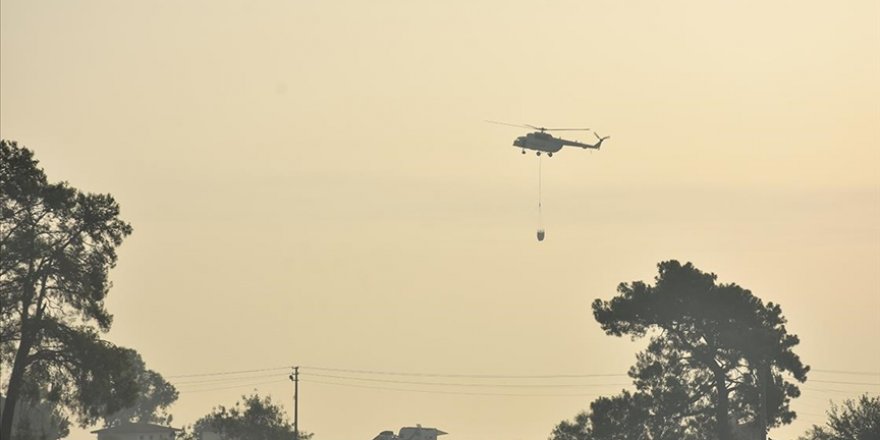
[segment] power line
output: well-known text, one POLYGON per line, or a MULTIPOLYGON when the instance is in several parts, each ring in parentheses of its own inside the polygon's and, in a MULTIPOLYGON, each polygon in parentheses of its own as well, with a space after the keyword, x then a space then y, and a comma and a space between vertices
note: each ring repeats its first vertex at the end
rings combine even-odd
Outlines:
POLYGON ((812 391, 829 392, 841 393, 850 394, 864 394, 875 395, 879 393, 873 392, 864 392, 857 390, 851 390, 829 389, 818 388, 804 387, 802 386, 803 389, 812 391))
POLYGON ((174 386, 181 385, 202 384, 211 383, 218 384, 216 383, 232 382, 244 380, 249 380, 272 377, 280 377, 283 373, 272 373, 274 374, 265 375, 228 377, 223 377, 210 379, 181 381, 170 381, 174 386))
POLYGON ((180 390, 180 392, 188 393, 206 392, 240 388, 262 385, 279 383, 287 381, 284 379, 280 379, 278 380, 271 381, 252 383, 242 384, 227 386, 216 388, 199 389, 187 390, 180 390))
POLYGON ((834 370, 815 369, 811 368, 809 372, 814 372, 834 374, 853 375, 879 376, 880 376, 880 371, 869 372, 863 371, 834 370))
MULTIPOLYGON (((177 386, 183 386, 181 392, 190 393, 216 391, 279 383, 284 382, 284 379, 233 384, 238 381, 246 381, 279 376, 278 374, 260 375, 250 375, 234 377, 217 377, 284 370, 291 367, 275 367, 269 368, 175 375, 168 378, 213 377, 205 380, 171 382, 177 386), (193 386, 197 387, 201 386, 224 385, 219 387, 185 389, 193 386)), ((530 375, 457 374, 424 373, 408 372, 349 369, 322 367, 301 367, 321 371, 345 372, 354 374, 417 377, 489 379, 548 379, 571 378, 623 377, 627 374, 566 374, 530 375)), ((540 388, 611 387, 632 385, 628 383, 590 384, 553 384, 465 383, 413 381, 332 375, 315 373, 307 373, 303 375, 333 379, 409 385, 459 387, 540 388)), ((308 380, 310 383, 394 391, 462 395, 507 396, 557 396, 561 397, 584 396, 594 396, 594 394, 520 393, 497 393, 399 388, 313 380, 308 380)), ((801 386, 805 390, 827 393, 860 394, 865 393, 855 390, 816 388, 801 386)), ((868 382, 828 381, 815 379, 808 382, 835 384, 880 386, 880 383, 868 382)), ((834 374, 850 374, 863 375, 867 372, 834 370, 834 374)), ((820 372, 833 372, 830 370, 812 370, 820 372)), ((866 394, 877 395, 873 392, 866 394)))
MULTIPOLYGON (((304 366, 300 368, 306 369, 357 374, 420 377, 455 378, 490 379, 549 379, 572 378, 617 377, 628 377, 628 374, 615 373, 569 374, 508 375, 498 374, 452 374, 370 370, 335 368, 311 366, 304 366)), ((185 374, 164 376, 169 379, 182 378, 223 376, 274 371, 289 370, 289 365, 269 368, 185 374)), ((811 369, 809 372, 830 374, 876 376, 880 376, 880 372, 874 372, 842 370, 811 369)), ((812 382, 833 383, 860 385, 880 385, 880 383, 873 383, 811 380, 812 382)))
POLYGON ((879 394, 875 393, 867 393, 854 391, 834 390, 816 389, 808 388, 809 392, 803 392, 796 398, 792 399, 792 402, 812 402, 819 401, 825 403, 836 400, 857 397, 863 395, 874 396, 879 394), (831 393, 838 393, 841 395, 835 394, 831 393))
POLYGON ((455 391, 431 390, 413 389, 388 387, 354 384, 350 384, 335 382, 329 382, 313 380, 301 380, 302 382, 347 387, 363 388, 392 391, 421 393, 434 394, 463 395, 486 396, 505 396, 528 397, 597 397, 601 394, 575 394, 571 393, 565 394, 533 393, 491 393, 477 392, 455 391))
POLYGON ((227 371, 223 372, 203 373, 188 374, 178 375, 164 376, 167 378, 181 378, 194 377, 215 376, 228 375, 250 373, 271 371, 286 370, 290 368, 288 365, 283 367, 268 368, 249 370, 227 371))
MULTIPOLYGON (((410 385, 445 386, 457 387, 514 388, 561 388, 629 386, 629 383, 585 384, 535 384, 463 383, 441 382, 409 381, 401 380, 369 378, 308 373, 303 375, 335 379, 410 385)), ((180 390, 184 392, 207 391, 229 389, 276 382, 250 382, 242 384, 233 384, 238 381, 251 381, 264 378, 279 377, 278 373, 270 375, 263 375, 181 382, 174 382, 174 386, 185 388, 204 386, 219 385, 224 386, 205 389, 180 390)), ((803 389, 812 391, 842 393, 859 393, 859 390, 849 390, 814 388, 802 386, 803 389)), ((859 383, 814 380, 813 382, 865 385, 870 383, 859 383)))
POLYGON ((812 379, 808 379, 807 382, 826 383, 835 384, 858 385, 863 385, 880 386, 880 383, 876 382, 857 382, 835 381, 822 380, 812 379))
POLYGON ((546 379, 569 378, 608 377, 628 377, 628 375, 619 373, 615 374, 561 374, 539 375, 501 375, 479 374, 451 374, 429 373, 400 372, 388 371, 364 370, 334 368, 307 366, 302 366, 301 369, 309 369, 323 371, 328 371, 361 374, 424 377, 455 378, 499 379, 546 379))
POLYGON ((490 383, 486 384, 470 383, 429 382, 393 380, 344 376, 328 375, 312 373, 302 375, 328 378, 348 380, 376 382, 415 385, 446 386, 473 387, 500 387, 523 388, 562 388, 585 387, 620 386, 628 386, 632 384, 626 383, 592 384, 506 384, 490 383))

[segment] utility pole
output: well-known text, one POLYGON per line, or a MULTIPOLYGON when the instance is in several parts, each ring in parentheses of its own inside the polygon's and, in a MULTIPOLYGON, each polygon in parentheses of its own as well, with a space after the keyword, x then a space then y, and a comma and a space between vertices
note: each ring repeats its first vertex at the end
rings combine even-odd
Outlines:
POLYGON ((298 427, 298 373, 299 367, 294 365, 293 369, 293 373, 289 376, 290 380, 294 382, 294 420, 293 424, 294 428, 294 440, 299 440, 298 427))

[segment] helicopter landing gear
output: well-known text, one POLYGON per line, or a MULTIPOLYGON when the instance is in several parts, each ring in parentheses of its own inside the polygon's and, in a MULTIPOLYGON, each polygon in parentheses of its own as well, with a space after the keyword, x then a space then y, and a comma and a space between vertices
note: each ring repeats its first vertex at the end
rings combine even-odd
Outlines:
POLYGON ((526 152, 524 148, 522 151, 522 154, 526 154, 526 152))
POLYGON ((541 156, 541 152, 536 152, 537 157, 538 156, 541 156))
POLYGON ((553 155, 553 153, 548 153, 548 157, 552 157, 553 155))

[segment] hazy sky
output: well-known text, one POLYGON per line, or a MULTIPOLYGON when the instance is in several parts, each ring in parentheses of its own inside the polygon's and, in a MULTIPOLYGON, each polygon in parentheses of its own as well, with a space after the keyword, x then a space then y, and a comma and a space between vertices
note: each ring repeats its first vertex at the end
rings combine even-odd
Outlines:
MULTIPOLYGON (((139 350, 149 366, 177 383, 182 395, 171 411, 180 427, 256 388, 292 410, 292 387, 283 370, 228 376, 178 377, 183 375, 303 365, 299 423, 318 440, 368 440, 381 431, 419 423, 449 432, 445 440, 545 439, 556 423, 586 408, 593 397, 558 394, 614 394, 623 387, 442 387, 309 376, 306 366, 418 373, 509 375, 625 373, 644 343, 605 336, 590 314, 591 301, 612 296, 619 281, 652 280, 659 260, 678 258, 750 289, 763 300, 781 303, 790 330, 803 340, 795 351, 816 370, 810 380, 880 383, 879 377, 833 374, 829 370, 880 372, 880 79, 880 3, 873 1, 554 1, 550 2, 460 1, 113 2, 115 1, 1 1, 0 6, 0 135, 32 148, 52 181, 64 180, 83 190, 113 194, 136 232, 123 243, 108 306, 116 319, 107 339, 139 350), (600 151, 566 150, 543 162, 545 242, 535 242, 537 160, 510 145, 525 130, 484 123, 486 119, 551 126, 587 126, 611 138, 600 151), (444 394, 358 387, 349 385, 472 393, 444 394)), ((808 382, 793 407, 801 414, 793 425, 772 432, 773 438, 794 438, 823 417, 829 400, 880 392, 880 386, 808 382)), ((559 380, 494 380, 493 384, 628 384, 626 376, 559 380)), ((488 380, 371 376, 387 381, 484 383, 488 380)), ((76 430, 72 440, 94 437, 76 430)))

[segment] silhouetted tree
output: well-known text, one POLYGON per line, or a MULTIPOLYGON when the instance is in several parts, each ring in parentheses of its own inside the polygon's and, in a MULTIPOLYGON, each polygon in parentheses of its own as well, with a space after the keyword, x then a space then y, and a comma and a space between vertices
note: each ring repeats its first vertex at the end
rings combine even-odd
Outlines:
POLYGON ((112 317, 105 308, 104 300, 109 290, 108 272, 117 262, 116 248, 131 231, 131 227, 119 218, 119 206, 110 195, 84 194, 63 183, 50 183, 30 151, 10 141, 0 140, 0 300, 0 364, 8 375, 6 394, 7 401, 0 423, 0 438, 11 438, 16 402, 24 397, 37 402, 45 400, 56 403, 70 411, 84 427, 134 404, 140 390, 130 351, 101 340, 98 333, 110 329, 112 317))
POLYGON ((796 336, 788 334, 780 307, 772 303, 765 304, 749 291, 734 284, 716 284, 716 275, 702 272, 689 263, 682 265, 676 261, 658 263, 659 273, 653 286, 640 281, 619 284, 617 296, 608 301, 596 300, 593 304, 594 316, 608 335, 620 336, 627 334, 634 338, 650 336, 649 348, 638 356, 637 364, 629 371, 640 391, 651 396, 651 406, 666 405, 661 413, 670 417, 669 422, 694 430, 713 430, 718 440, 732 440, 734 430, 766 433, 764 428, 791 422, 796 414, 789 408, 790 399, 799 396, 799 387, 785 379, 788 375, 803 383, 809 370, 791 349, 800 342, 796 336))
POLYGON ((625 390, 622 394, 610 398, 606 397, 600 397, 591 403, 589 412, 583 412, 577 415, 572 422, 566 421, 561 422, 554 430, 551 435, 550 440, 604 440, 645 438, 649 430, 648 423, 650 416, 648 412, 649 405, 641 401, 647 396, 641 395, 633 395, 625 390))
MULTIPOLYGON (((245 396, 231 408, 227 408, 221 405, 215 408, 211 413, 200 419, 194 425, 191 433, 183 436, 184 439, 188 438, 197 439, 205 432, 215 433, 225 440, 291 440, 294 434, 292 424, 288 421, 285 411, 278 405, 273 403, 270 396, 262 398, 256 394, 245 396)), ((313 434, 306 434, 300 431, 298 436, 302 440, 309 440, 313 434)))
POLYGON ((611 397, 600 397, 591 403, 589 412, 583 412, 577 415, 573 421, 562 421, 552 432, 550 440, 615 440, 638 439, 669 440, 708 440, 713 438, 711 427, 700 426, 694 423, 686 424, 680 423, 682 414, 669 407, 664 400, 672 400, 669 395, 658 396, 642 392, 631 393, 624 391, 619 395, 611 397))
MULTIPOLYGON (((53 402, 45 401, 35 403, 25 399, 19 399, 18 405, 13 424, 13 432, 11 438, 18 440, 56 440, 66 437, 69 433, 69 422, 67 418, 53 402)), ((2 411, 6 400, 0 395, 0 411, 2 411)))
POLYGON ((124 422, 153 423, 166 425, 171 423, 172 417, 167 411, 168 407, 178 399, 178 393, 175 387, 164 379, 161 374, 147 368, 141 357, 135 350, 127 349, 128 354, 131 359, 133 373, 139 389, 139 393, 133 405, 111 415, 103 417, 106 426, 113 426, 124 422))
POLYGON ((880 439, 880 397, 870 397, 864 394, 857 401, 846 400, 842 407, 834 404, 828 414, 828 420, 824 428, 814 425, 808 433, 799 440, 873 440, 880 439))
POLYGON ((593 440, 597 439, 592 434, 592 430, 590 418, 590 413, 586 412, 581 412, 571 421, 564 420, 557 425, 552 432, 549 438, 551 440, 593 440))

